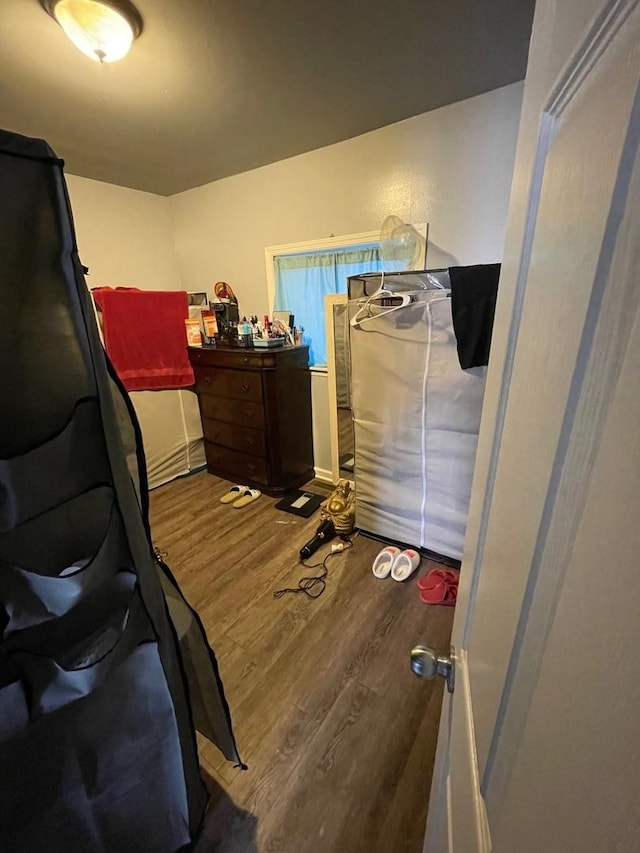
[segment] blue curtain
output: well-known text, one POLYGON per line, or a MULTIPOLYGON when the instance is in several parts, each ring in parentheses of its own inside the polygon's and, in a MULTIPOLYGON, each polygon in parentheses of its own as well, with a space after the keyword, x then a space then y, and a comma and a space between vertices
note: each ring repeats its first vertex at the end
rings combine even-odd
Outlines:
POLYGON ((287 310, 294 314, 296 326, 305 328, 303 342, 310 346, 309 364, 319 366, 326 365, 326 347, 324 317, 324 298, 327 294, 346 293, 348 276, 377 271, 383 269, 377 245, 339 250, 320 251, 315 253, 278 256, 274 259, 276 287, 274 309, 287 310))

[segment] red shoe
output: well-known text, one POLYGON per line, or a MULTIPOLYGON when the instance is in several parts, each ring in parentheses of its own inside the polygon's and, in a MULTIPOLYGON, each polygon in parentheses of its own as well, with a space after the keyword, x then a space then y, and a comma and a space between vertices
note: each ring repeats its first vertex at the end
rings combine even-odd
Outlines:
POLYGON ((417 584, 420 589, 423 590, 429 589, 442 582, 449 583, 455 582, 457 584, 459 572, 447 569, 437 569, 431 571, 426 575, 418 579, 417 584))
POLYGON ((447 606, 455 606, 457 599, 457 591, 458 587, 459 573, 450 570, 438 569, 430 572, 424 577, 419 579, 418 584, 420 591, 420 597, 423 602, 429 604, 439 604, 447 606))

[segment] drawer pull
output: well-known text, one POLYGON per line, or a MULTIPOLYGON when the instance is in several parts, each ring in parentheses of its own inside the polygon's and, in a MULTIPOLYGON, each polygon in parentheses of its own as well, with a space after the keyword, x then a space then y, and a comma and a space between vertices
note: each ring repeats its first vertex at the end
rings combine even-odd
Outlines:
POLYGON ((241 386, 241 390, 245 393, 249 391, 250 389, 250 385, 246 383, 245 383, 241 386))
POLYGON ((257 469, 257 467, 253 464, 248 464, 247 467, 248 471, 252 473, 255 473, 257 469))
POLYGON ((249 358, 245 356, 245 357, 242 358, 242 362, 245 364, 248 364, 250 360, 249 359, 249 358))
POLYGON ((247 440, 247 446, 252 447, 255 445, 255 440, 254 438, 250 438, 248 439, 247 440))
POLYGON ((245 410, 242 415, 242 417, 246 420, 252 420, 254 415, 255 414, 251 411, 247 411, 245 410))
POLYGON ((205 379, 206 384, 211 384, 212 380, 213 379, 209 376, 206 376, 205 379))

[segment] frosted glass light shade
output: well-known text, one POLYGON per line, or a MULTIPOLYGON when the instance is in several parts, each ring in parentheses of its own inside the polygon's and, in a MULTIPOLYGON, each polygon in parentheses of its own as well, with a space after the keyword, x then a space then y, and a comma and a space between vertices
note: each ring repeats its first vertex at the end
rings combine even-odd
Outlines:
POLYGON ((97 0, 58 0, 46 4, 47 9, 60 25, 68 37, 78 49, 93 60, 101 62, 114 62, 124 58, 141 28, 141 20, 136 20, 137 12, 128 5, 97 0))

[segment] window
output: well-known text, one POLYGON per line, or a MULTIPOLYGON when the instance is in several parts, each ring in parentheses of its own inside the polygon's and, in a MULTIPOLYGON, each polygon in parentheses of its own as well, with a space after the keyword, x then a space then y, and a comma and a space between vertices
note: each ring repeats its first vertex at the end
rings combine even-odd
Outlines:
POLYGON ((347 277, 366 272, 374 272, 382 269, 377 242, 314 251, 285 254, 277 254, 273 257, 275 285, 274 310, 287 310, 294 314, 296 326, 304 328, 304 343, 310 346, 309 363, 315 366, 323 366, 327 364, 324 322, 324 295, 347 292, 347 277))

